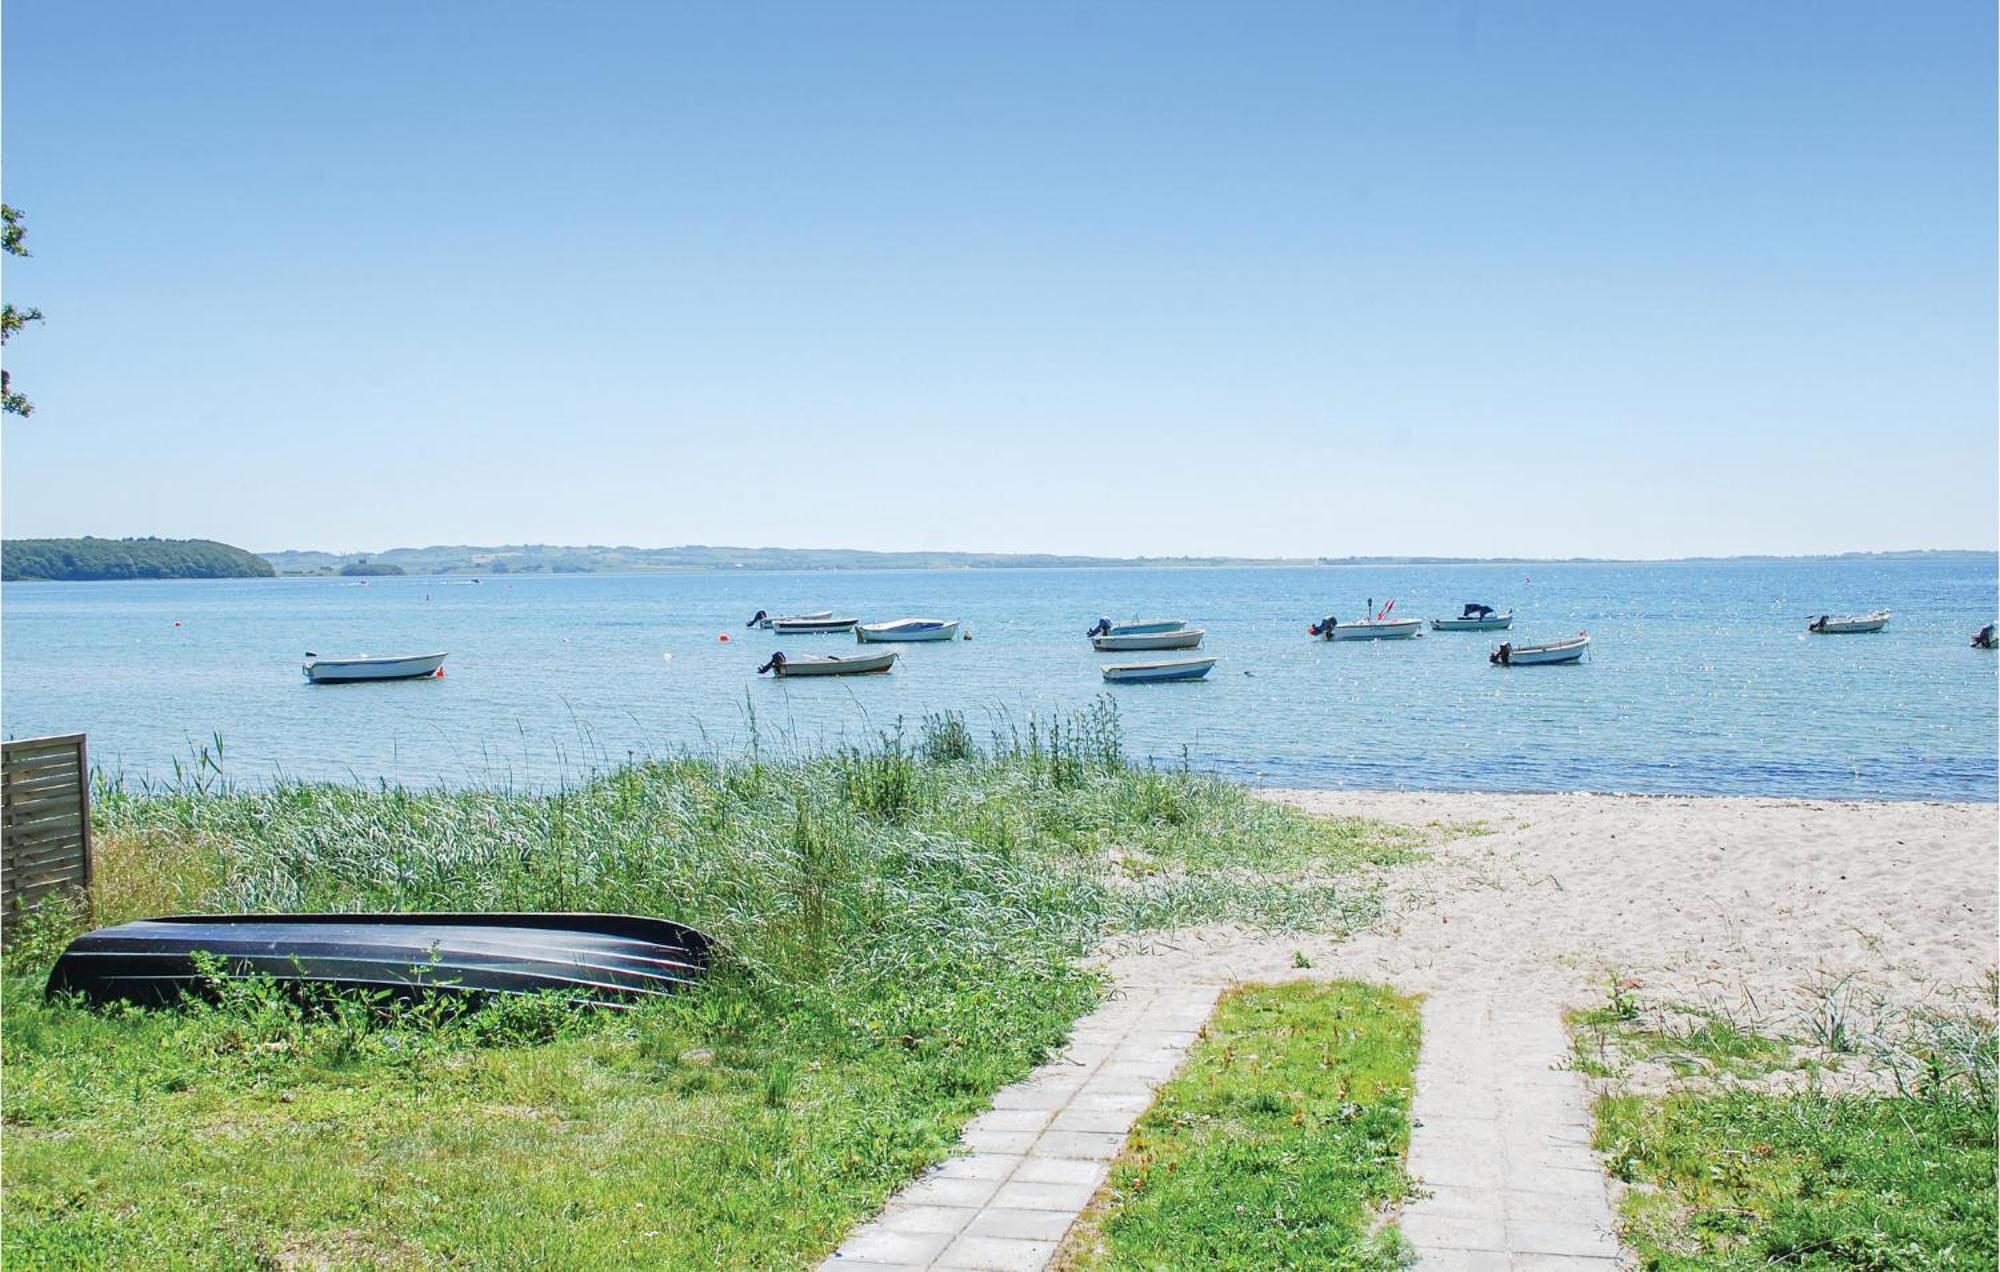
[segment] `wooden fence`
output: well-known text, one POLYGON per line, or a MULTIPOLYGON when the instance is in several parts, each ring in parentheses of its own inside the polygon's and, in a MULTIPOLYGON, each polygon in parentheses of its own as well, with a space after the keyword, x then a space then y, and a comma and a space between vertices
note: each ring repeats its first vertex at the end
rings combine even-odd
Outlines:
POLYGON ((60 892, 87 893, 92 875, 88 766, 85 734, 72 734, 0 742, 0 921, 8 930, 21 912, 60 892))

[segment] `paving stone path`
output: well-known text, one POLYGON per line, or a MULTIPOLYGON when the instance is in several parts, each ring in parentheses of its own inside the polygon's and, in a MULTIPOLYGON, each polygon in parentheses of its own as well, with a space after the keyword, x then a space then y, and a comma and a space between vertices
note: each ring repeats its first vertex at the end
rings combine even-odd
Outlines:
POLYGON ((1512 1006, 1483 994, 1438 992, 1425 1000, 1408 1167, 1431 1195, 1408 1204, 1400 1228, 1421 1255, 1419 1268, 1449 1272, 1610 1272, 1623 1266, 1600 1163, 1590 1146, 1592 1123, 1588 1094, 1579 1075, 1566 1067, 1570 1040, 1555 1008, 1512 1006))
POLYGON ((961 1138, 962 1155, 945 1162, 895 1196, 876 1220, 856 1229, 822 1268, 870 1272, 932 1268, 1038 1272, 1048 1264, 1072 1223, 1101 1185, 1133 1122, 1151 1104, 1155 1089, 1175 1072, 1215 1004, 1218 985, 1133 986, 1078 1022, 1069 1049, 1021 1082, 996 1093, 992 1108, 969 1123, 961 1138))

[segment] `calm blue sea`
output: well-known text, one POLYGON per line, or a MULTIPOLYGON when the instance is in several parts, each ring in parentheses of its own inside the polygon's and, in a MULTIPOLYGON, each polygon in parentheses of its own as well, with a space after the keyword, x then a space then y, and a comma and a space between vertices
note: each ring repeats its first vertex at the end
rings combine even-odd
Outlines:
MULTIPOLYGON (((1997 656, 1968 649, 1969 634, 1997 613, 1994 561, 1974 561, 898 572, 493 578, 477 584, 418 579, 7 584, 0 598, 0 686, 8 735, 87 730, 98 766, 131 777, 160 776, 218 734, 232 779, 296 776, 540 787, 625 759, 689 748, 735 752, 756 732, 765 747, 809 749, 860 740, 942 708, 962 711, 982 733, 1111 693, 1133 752, 1267 784, 1484 790, 1573 790, 1995 800, 1997 656), (911 614, 963 617, 972 641, 911 647, 888 677, 779 682, 753 673, 780 641, 743 623, 759 607, 778 612, 830 608, 875 620, 911 614), (1305 624, 1328 611, 1348 619, 1393 597, 1400 615, 1445 615, 1470 599, 1518 609, 1518 643, 1590 630, 1593 657, 1579 667, 1500 670, 1487 665, 1492 634, 1428 634, 1412 642, 1331 645, 1307 638, 1305 624), (1099 615, 1183 617, 1209 629, 1206 650, 1222 660, 1206 683, 1105 687, 1083 631, 1099 615), (449 649, 443 680, 312 688, 298 671, 302 651, 383 653, 449 649), (1808 614, 1882 606, 1897 614, 1881 636, 1806 637, 1808 614)), ((851 637, 785 640, 790 652, 853 652, 851 637)))

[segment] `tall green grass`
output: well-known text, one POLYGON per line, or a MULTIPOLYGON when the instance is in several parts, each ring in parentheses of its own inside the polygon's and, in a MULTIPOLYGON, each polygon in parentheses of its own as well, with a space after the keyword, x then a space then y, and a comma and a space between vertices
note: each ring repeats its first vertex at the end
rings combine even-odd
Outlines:
POLYGON ((385 1010, 304 1011, 288 1000, 236 998, 174 1012, 96 1011, 40 1001, 38 979, 65 928, 55 920, 10 951, 4 1018, 7 1205, 3 1230, 11 1266, 415 1264, 774 1267, 811 1263, 898 1184, 945 1152, 964 1119, 1057 1046, 1100 989, 1084 960, 1106 937, 1215 920, 1338 932, 1376 916, 1363 868, 1411 854, 1416 836, 1380 824, 1313 820, 1202 776, 1127 765, 1108 705, 1078 715, 1029 722, 981 746, 958 716, 933 717, 864 747, 814 757, 674 758, 634 764, 558 791, 416 790, 300 782, 236 789, 212 762, 152 789, 99 789, 100 922, 164 910, 603 910, 667 915, 710 931, 722 950, 709 984, 676 1000, 614 1017, 514 1006, 530 1023, 385 1010))

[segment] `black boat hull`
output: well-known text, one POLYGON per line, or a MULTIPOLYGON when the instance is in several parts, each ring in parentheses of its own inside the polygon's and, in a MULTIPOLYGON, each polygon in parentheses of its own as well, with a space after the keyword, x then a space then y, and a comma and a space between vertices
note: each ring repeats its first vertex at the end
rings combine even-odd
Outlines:
POLYGON ((451 914, 186 915, 138 921, 87 933, 71 943, 51 971, 48 994, 76 994, 93 1003, 124 1001, 159 1006, 211 988, 196 955, 213 956, 224 977, 267 977, 283 983, 389 993, 402 999, 440 992, 478 997, 553 991, 624 1007, 692 985, 708 968, 710 943, 706 935, 676 922, 635 916, 588 914, 451 914))

